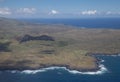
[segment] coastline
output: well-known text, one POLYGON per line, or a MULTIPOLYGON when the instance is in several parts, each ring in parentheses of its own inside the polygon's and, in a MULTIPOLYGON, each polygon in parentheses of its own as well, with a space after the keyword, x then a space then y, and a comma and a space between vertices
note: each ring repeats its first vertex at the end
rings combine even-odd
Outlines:
POLYGON ((93 72, 99 70, 100 69, 99 65, 101 64, 97 64, 96 67, 97 68, 92 69, 88 69, 84 68, 86 69, 80 68, 79 69, 73 68, 69 67, 71 66, 65 65, 46 65, 45 67, 45 65, 42 67, 35 68, 27 67, 22 66, 24 67, 16 67, 18 66, 10 67, 6 67, 8 68, 4 67, 0 67, 0 71, 4 71, 9 70, 13 71, 14 70, 22 71, 27 70, 35 70, 47 68, 52 67, 65 67, 66 69, 79 71, 82 72, 89 72, 89 71, 93 72))
MULTIPOLYGON (((74 71, 78 72, 83 73, 96 72, 102 69, 101 65, 102 67, 103 65, 103 68, 105 68, 104 65, 101 64, 102 61, 104 61, 99 59, 95 56, 99 56, 97 55, 93 55, 95 54, 91 55, 92 56, 98 61, 94 62, 96 63, 96 68, 91 69, 87 68, 89 69, 78 68, 80 69, 72 68, 70 66, 66 65, 53 65, 55 64, 51 65, 45 65, 42 67, 35 68, 27 67, 22 66, 24 67, 13 66, 15 67, 6 67, 8 68, 4 67, 0 67, 0 71, 9 71, 7 70, 12 71, 14 71, 15 70, 20 72, 21 70, 21 72, 24 71, 22 72, 27 71, 28 71, 28 70, 32 72, 33 70, 33 72, 39 70, 43 69, 47 69, 51 68, 49 69, 53 68, 57 69, 55 68, 62 68, 66 69, 70 71, 74 71)), ((98 55, 100 56, 106 56, 108 55, 98 55)), ((117 56, 116 54, 115 56, 117 56)), ((109 56, 110 56, 110 55, 109 54, 109 56)), ((111 56, 112 56, 112 55, 111 54, 111 56)))
POLYGON ((97 57, 94 56, 95 59, 94 64, 95 62, 95 67, 93 68, 79 68, 74 66, 74 67, 69 66, 71 65, 61 64, 49 64, 51 65, 48 64, 44 65, 46 64, 41 65, 38 67, 34 67, 22 66, 18 64, 17 64, 14 66, 9 66, 5 65, 5 67, 3 63, 3 67, 1 64, 0 69, 1 71, 12 70, 10 71, 16 70, 20 71, 29 70, 35 70, 47 68, 52 67, 65 67, 66 69, 79 71, 80 72, 94 72, 99 70, 102 68, 99 67, 101 63, 101 59, 100 61, 97 57))
MULTIPOLYGON (((6 72, 15 73, 28 74, 34 74, 42 72, 45 72, 51 70, 64 70, 72 74, 78 74, 91 75, 98 75, 103 74, 109 71, 107 69, 103 64, 100 64, 99 67, 101 69, 94 71, 81 71, 69 69, 65 67, 53 66, 45 68, 38 69, 34 70, 21 70, 23 71, 17 70, 5 70, 5 73, 6 72)), ((4 71, 0 71, 0 72, 4 72, 4 71)))
POLYGON ((96 63, 96 68, 91 69, 87 68, 89 69, 78 68, 80 69, 72 68, 68 65, 53 65, 55 64, 51 65, 43 65, 43 67, 31 68, 33 67, 23 67, 25 66, 21 67, 17 66, 11 67, 6 67, 2 66, 0 67, 0 71, 9 71, 13 72, 14 71, 19 72, 17 71, 25 73, 23 72, 27 71, 25 72, 30 71, 32 72, 30 73, 34 73, 34 71, 38 71, 39 73, 39 70, 48 69, 52 69, 50 68, 55 69, 59 69, 64 68, 65 70, 74 71, 85 74, 87 73, 94 72, 92 73, 97 72, 102 69, 103 66, 103 70, 104 69, 108 70, 104 67, 105 66, 101 64, 101 62, 105 61, 100 59, 96 56, 114 56, 112 57, 120 56, 120 54, 111 55, 109 54, 90 54, 88 55, 93 57, 98 61, 94 62, 96 63))
POLYGON ((15 73, 24 74, 34 74, 41 73, 49 71, 58 70, 64 70, 71 74, 75 74, 86 75, 99 75, 109 72, 109 71, 104 64, 103 65, 104 60, 100 59, 97 58, 100 58, 97 56, 111 56, 115 57, 120 56, 119 54, 115 55, 102 55, 98 54, 100 55, 94 55, 93 53, 92 57, 93 56, 99 60, 97 61, 99 61, 99 66, 98 64, 99 69, 97 70, 91 70, 93 71, 89 70, 85 71, 84 69, 84 71, 82 70, 71 69, 64 66, 52 66, 43 68, 33 69, 19 70, 16 69, 12 70, 14 69, 10 70, 6 69, 8 70, 0 70, 0 72, 5 72, 12 73, 15 74, 13 73, 17 74, 15 73))
POLYGON ((106 67, 102 64, 98 66, 100 67, 100 69, 96 71, 83 71, 85 72, 76 70, 71 70, 65 67, 54 66, 46 68, 42 68, 37 70, 29 70, 17 71, 18 70, 11 71, 7 71, 13 73, 18 73, 31 74, 35 74, 41 72, 45 72, 51 70, 57 70, 61 69, 66 71, 72 74, 84 74, 93 75, 97 75, 102 74, 108 71, 106 67))

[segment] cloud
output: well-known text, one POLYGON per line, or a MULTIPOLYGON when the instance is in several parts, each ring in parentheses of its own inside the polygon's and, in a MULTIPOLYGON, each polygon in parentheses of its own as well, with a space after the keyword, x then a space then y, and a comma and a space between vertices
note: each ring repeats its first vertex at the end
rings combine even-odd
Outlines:
POLYGON ((97 10, 88 10, 86 11, 82 11, 81 14, 84 15, 93 15, 97 14, 97 10))
POLYGON ((17 8, 17 13, 26 14, 35 14, 36 13, 36 9, 34 8, 19 8, 18 10, 17 8))
POLYGON ((106 15, 111 15, 116 13, 114 12, 108 11, 107 10, 106 15))
POLYGON ((51 15, 59 14, 59 12, 55 10, 51 10, 49 13, 49 15, 53 14, 51 15))
POLYGON ((8 8, 0 8, 0 15, 8 15, 12 14, 11 10, 8 8))
POLYGON ((116 13, 116 15, 120 13, 118 12, 108 11, 107 10, 106 15, 115 15, 116 13))

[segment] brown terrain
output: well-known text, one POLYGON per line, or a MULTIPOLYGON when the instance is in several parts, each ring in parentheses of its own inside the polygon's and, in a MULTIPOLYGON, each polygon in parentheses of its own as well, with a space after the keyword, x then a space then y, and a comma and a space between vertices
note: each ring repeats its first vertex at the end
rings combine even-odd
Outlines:
POLYGON ((86 29, 78 28, 66 25, 58 24, 33 24, 24 22, 20 22, 16 20, 4 18, 0 18, 0 70, 19 70, 32 69, 36 69, 48 67, 53 66, 64 66, 70 69, 74 69, 82 71, 89 71, 89 70, 93 71, 99 69, 98 66, 99 62, 96 58, 87 54, 105 54, 107 55, 116 54, 120 53, 120 30, 116 29, 86 29))

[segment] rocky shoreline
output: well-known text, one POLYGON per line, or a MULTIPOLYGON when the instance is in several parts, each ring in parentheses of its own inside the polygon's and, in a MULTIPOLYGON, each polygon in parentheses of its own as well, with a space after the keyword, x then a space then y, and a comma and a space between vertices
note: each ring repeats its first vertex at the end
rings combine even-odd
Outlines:
POLYGON ((71 68, 69 66, 65 65, 49 65, 51 66, 40 67, 36 68, 24 67, 15 67, 17 66, 11 67, 0 67, 0 71, 7 71, 7 70, 11 71, 15 70, 19 71, 30 70, 36 70, 45 68, 54 67, 65 67, 70 70, 74 70, 82 72, 94 72, 99 70, 100 69, 99 66, 99 64, 96 68, 92 69, 83 69, 79 68, 81 69, 71 68))
POLYGON ((47 65, 42 64, 44 65, 40 65, 40 67, 31 67, 18 65, 14 66, 0 66, 0 70, 3 71, 9 70, 10 71, 17 70, 18 71, 31 70, 36 70, 50 67, 57 67, 55 66, 60 67, 65 67, 70 70, 74 70, 82 72, 94 72, 99 70, 100 69, 99 65, 100 65, 101 60, 99 60, 99 59, 95 57, 96 58, 95 65, 96 63, 95 68, 81 68, 71 67, 68 65, 57 65, 53 64, 49 65, 45 64, 47 65))
POLYGON ((11 71, 15 70, 19 71, 30 70, 36 70, 50 67, 57 67, 55 66, 60 67, 65 67, 70 70, 74 70, 82 72, 94 72, 100 70, 100 67, 99 67, 101 63, 101 60, 96 56, 120 56, 120 54, 111 55, 109 54, 103 54, 105 55, 99 54, 95 54, 97 53, 93 54, 87 53, 89 54, 85 54, 93 57, 97 60, 95 61, 96 67, 91 69, 92 68, 79 68, 71 67, 68 65, 57 65, 53 64, 49 65, 45 64, 47 65, 42 65, 39 67, 31 68, 33 67, 23 66, 19 65, 13 66, 2 66, 1 64, 0 69, 0 71, 4 71, 8 70, 11 71))
POLYGON ((108 53, 110 54, 106 53, 87 53, 86 56, 90 56, 94 57, 99 56, 120 56, 120 53, 108 53))

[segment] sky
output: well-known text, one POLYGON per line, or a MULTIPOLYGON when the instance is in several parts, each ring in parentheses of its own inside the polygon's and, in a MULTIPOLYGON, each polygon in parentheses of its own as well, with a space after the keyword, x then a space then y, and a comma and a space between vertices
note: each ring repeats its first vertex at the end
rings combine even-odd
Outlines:
POLYGON ((0 17, 4 17, 17 18, 79 18, 96 17, 120 17, 120 0, 0 0, 0 17))

